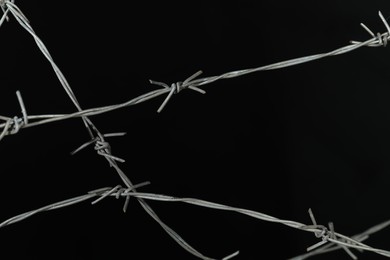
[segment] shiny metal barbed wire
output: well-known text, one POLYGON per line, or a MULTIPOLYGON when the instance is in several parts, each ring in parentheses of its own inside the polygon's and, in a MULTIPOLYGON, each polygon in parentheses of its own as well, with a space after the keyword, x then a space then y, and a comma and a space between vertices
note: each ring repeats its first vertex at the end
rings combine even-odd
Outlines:
MULTIPOLYGON (((141 199, 149 199, 156 196, 156 200, 160 200, 162 195, 158 195, 150 193, 134 193, 135 188, 140 188, 150 184, 151 183, 147 181, 135 185, 131 188, 125 188, 120 185, 118 185, 113 188, 109 187, 101 188, 91 191, 86 194, 47 205, 38 209, 26 212, 10 218, 0 223, 0 228, 3 228, 7 226, 21 221, 40 213, 41 213, 74 205, 97 197, 99 197, 90 203, 93 205, 108 197, 114 197, 118 199, 125 196, 125 202, 123 208, 124 211, 126 211, 129 203, 130 197, 141 199)), ((239 251, 233 253, 221 259, 223 260, 227 260, 232 258, 238 255, 239 251)), ((215 260, 215 258, 203 257, 204 259, 215 260)))
MULTIPOLYGON (((386 221, 367 230, 360 234, 350 237, 346 236, 335 231, 332 221, 328 225, 328 229, 326 226, 318 224, 311 209, 309 209, 309 214, 312 224, 309 225, 294 221, 281 219, 259 212, 242 208, 229 206, 222 204, 194 198, 182 198, 160 194, 140 192, 134 192, 134 188, 139 188, 151 183, 149 182, 144 182, 133 186, 133 188, 125 188, 120 185, 115 186, 114 188, 108 187, 98 189, 90 191, 86 194, 45 206, 35 210, 20 214, 0 223, 0 228, 10 225, 42 212, 48 211, 65 207, 86 201, 95 198, 91 203, 93 205, 108 197, 113 197, 118 198, 125 197, 124 210, 125 212, 129 203, 130 197, 132 197, 163 202, 179 202, 218 210, 222 210, 241 214, 264 221, 282 224, 292 228, 313 233, 317 238, 321 239, 321 241, 307 248, 307 251, 313 251, 306 254, 292 258, 295 260, 301 260, 317 254, 333 251, 341 248, 345 250, 352 259, 357 259, 356 255, 350 249, 355 249, 361 251, 369 251, 383 256, 390 257, 390 251, 375 248, 362 243, 364 240, 368 239, 370 235, 390 226, 390 220, 386 221)), ((229 259, 239 253, 237 251, 222 259, 229 259)))
MULTIPOLYGON (((100 195, 100 191, 107 191, 107 188, 102 188, 104 189, 101 189, 89 192, 86 194, 58 202, 42 207, 38 209, 26 212, 10 218, 0 224, 0 228, 19 222, 35 215, 42 212, 49 211, 77 204, 95 197, 100 195)), ((131 191, 131 189, 138 188, 145 186, 150 184, 150 182, 142 182, 144 183, 137 184, 132 187, 134 188, 127 188, 126 191, 127 192, 131 191)), ((102 198, 104 198, 103 195, 102 198)))
MULTIPOLYGON (((149 81, 155 85, 164 87, 147 93, 120 104, 94 108, 86 109, 76 112, 68 114, 33 115, 28 115, 24 106, 23 100, 20 100, 20 92, 17 90, 18 100, 22 109, 23 118, 16 117, 19 124, 19 129, 31 127, 63 120, 74 118, 94 116, 97 115, 141 103, 168 93, 168 95, 157 111, 161 112, 173 94, 177 94, 184 89, 188 88, 203 94, 206 92, 198 88, 190 86, 191 79, 193 79, 203 72, 199 71, 182 82, 173 83, 170 87, 163 83, 151 80, 149 81)), ((17 132, 9 130, 14 128, 15 124, 12 122, 13 118, 4 116, 0 116, 0 120, 6 121, 0 124, 0 129, 3 129, 3 136, 17 133, 17 132)))
MULTIPOLYGON (((343 248, 341 246, 328 243, 328 244, 318 247, 318 248, 304 254, 294 257, 288 260, 303 260, 313 256, 322 254, 327 253, 338 250, 343 248)), ((390 226, 390 220, 387 220, 370 228, 363 232, 359 234, 350 237, 352 238, 352 239, 360 242, 364 241, 370 237, 370 235, 371 235, 384 229, 389 226, 390 226)), ((363 252, 363 250, 358 248, 356 248, 358 251, 363 252)))
MULTIPOLYGON (((314 233, 317 238, 321 238, 322 241, 314 245, 307 248, 308 251, 315 249, 329 242, 344 248, 350 256, 354 256, 348 248, 351 248, 369 251, 388 257, 390 257, 390 251, 374 248, 364 244, 359 241, 334 231, 333 224, 331 224, 329 229, 322 225, 318 225, 314 220, 313 222, 314 217, 312 215, 311 210, 309 210, 313 224, 311 225, 307 225, 294 221, 281 219, 262 213, 251 210, 235 207, 193 198, 181 198, 159 194, 134 192, 136 193, 126 193, 122 196, 134 196, 145 199, 168 202, 180 202, 214 209, 235 212, 268 222, 278 223, 297 229, 314 233)), ((371 229, 371 232, 376 232, 390 225, 390 221, 385 225, 382 224, 371 229)))
MULTIPOLYGON (((206 85, 221 79, 227 79, 244 75, 255 72, 283 68, 331 56, 343 54, 364 46, 375 47, 382 46, 386 46, 390 33, 390 27, 379 11, 379 15, 385 25, 388 32, 376 35, 363 24, 361 24, 366 31, 373 37, 365 42, 351 41, 351 45, 337 49, 331 52, 293 59, 256 68, 229 72, 222 75, 195 79, 201 73, 199 72, 190 77, 186 81, 174 83, 169 86, 164 83, 150 80, 150 83, 163 87, 164 88, 153 91, 121 104, 84 110, 80 106, 70 86, 43 43, 35 33, 26 17, 14 3, 14 0, 0 0, 0 5, 3 11, 3 15, 0 21, 0 27, 5 20, 9 20, 8 16, 9 12, 14 16, 21 26, 33 36, 39 48, 51 64, 60 82, 68 95, 78 110, 78 112, 62 115, 48 115, 28 116, 21 98, 20 92, 17 92, 17 97, 22 109, 23 118, 15 117, 11 118, 0 115, 0 120, 6 121, 0 125, 3 130, 0 135, 0 139, 9 134, 16 134, 21 128, 33 126, 70 118, 81 117, 90 135, 91 139, 73 152, 73 154, 90 145, 95 143, 95 149, 98 154, 106 158, 111 166, 113 166, 127 187, 128 191, 136 195, 137 192, 127 177, 116 163, 125 161, 112 155, 109 143, 105 141, 104 137, 119 136, 124 133, 101 134, 88 117, 139 103, 161 95, 167 93, 169 93, 157 112, 161 112, 173 95, 178 93, 182 90, 188 88, 204 94, 205 93, 199 86, 206 85)), ((345 243, 337 239, 337 234, 333 231, 329 231, 323 226, 319 226, 313 225, 312 229, 321 228, 321 234, 317 229, 316 234, 324 240, 309 248, 311 250, 321 246, 327 242, 333 242, 345 249, 350 256, 355 257, 346 247, 346 246, 375 252, 387 256, 389 256, 387 251, 376 249, 366 246, 358 241, 352 241, 350 238, 344 237, 345 243), (353 245, 347 245, 353 242, 353 245)), ((144 200, 149 198, 140 196, 136 196, 141 205, 151 217, 155 219, 174 240, 185 249, 191 253, 203 259, 211 259, 199 253, 189 245, 175 232, 162 222, 150 207, 144 200)), ((126 199, 124 210, 125 212, 127 208, 128 200, 126 199)), ((238 252, 227 257, 229 258, 235 256, 238 252)), ((68 203, 73 204, 71 199, 68 203)), ((285 224, 294 222, 288 221, 285 224)))
MULTIPOLYGON (((362 47, 373 47, 386 46, 390 36, 390 26, 379 10, 379 16, 388 31, 384 33, 378 33, 375 35, 365 24, 361 23, 361 26, 373 37, 368 40, 362 42, 358 41, 351 41, 351 44, 326 53, 319 54, 302 57, 279 62, 255 68, 228 72, 221 75, 195 79, 203 72, 199 71, 182 82, 173 83, 170 87, 167 83, 150 80, 151 84, 162 86, 163 88, 151 91, 123 103, 119 104, 81 110, 77 112, 68 114, 61 114, 39 115, 28 116, 27 119, 35 121, 29 124, 22 124, 21 128, 29 127, 67 119, 81 117, 88 117, 108 112, 141 103, 168 93, 166 98, 157 111, 161 112, 173 95, 178 93, 184 89, 191 89, 203 94, 206 92, 197 87, 209 84, 221 79, 227 79, 241 76, 256 72, 284 68, 328 57, 344 54, 362 47)), ((67 93, 71 96, 74 103, 78 103, 69 85, 66 83, 64 89, 68 89, 67 93)), ((5 122, 0 124, 0 128, 4 128, 6 125, 11 126, 14 124, 5 122)), ((60 72, 61 78, 60 82, 67 82, 60 72)), ((37 40, 40 46, 44 46, 41 40, 37 40)), ((58 66, 54 66, 57 72, 58 66)), ((39 39, 35 34, 34 38, 39 39)), ((54 65, 54 60, 50 62, 54 65)), ((47 54, 45 56, 52 57, 47 54)), ((6 131, 5 135, 9 132, 6 131)), ((19 17, 25 17, 21 15, 19 17)))

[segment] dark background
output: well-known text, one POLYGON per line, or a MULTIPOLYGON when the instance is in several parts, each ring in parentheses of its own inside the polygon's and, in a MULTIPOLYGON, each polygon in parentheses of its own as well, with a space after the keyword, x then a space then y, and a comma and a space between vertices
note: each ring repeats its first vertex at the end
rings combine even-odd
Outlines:
MULTIPOLYGON (((319 223, 334 222, 336 231, 346 235, 354 235, 389 218, 390 150, 390 85, 388 69, 389 48, 363 48, 350 53, 284 69, 257 73, 233 79, 219 81, 204 87, 206 96, 187 90, 173 97, 161 114, 155 112, 165 97, 91 118, 103 133, 127 131, 127 136, 109 139, 115 155, 127 161, 120 166, 134 183, 152 181, 142 191, 197 198, 258 211, 277 217, 310 224, 308 209, 312 208, 319 223)), ((390 16, 390 3, 386 1, 183 1, 179 3, 167 1, 131 1, 127 4, 120 1, 16 1, 48 48, 70 83, 83 109, 121 103, 154 89, 148 79, 169 83, 182 81, 200 69, 209 77, 230 71, 260 66, 288 59, 330 51, 349 44, 349 40, 366 40, 370 37, 358 24, 363 22, 376 33, 386 30, 377 13, 380 9, 386 18, 390 16)), ((2 259, 28 258, 111 259, 197 259, 178 246, 144 211, 135 200, 131 200, 128 213, 122 213, 122 201, 111 198, 92 206, 87 202, 55 211, 43 213, 2 229, 0 235, 2 259)), ((1 180, 0 216, 2 220, 51 203, 80 195, 97 188, 122 184, 116 173, 91 147, 73 156, 69 153, 89 139, 80 119, 72 119, 23 130, 0 141, 1 180)), ((163 220, 199 251, 210 257, 220 258, 237 250, 242 252, 236 259, 286 259, 305 252, 306 248, 319 241, 313 234, 229 212, 222 212, 184 204, 150 202, 152 206, 163 220)), ((15 92, 20 89, 29 114, 71 113, 76 110, 60 85, 50 65, 39 51, 30 35, 13 19, 0 28, 1 74, 0 114, 7 116, 21 115, 15 92)), ((390 250, 388 229, 375 234, 366 243, 372 246, 390 250)), ((350 259, 345 252, 339 251, 316 259, 350 259)), ((362 259, 384 259, 374 253, 353 251, 362 259)))

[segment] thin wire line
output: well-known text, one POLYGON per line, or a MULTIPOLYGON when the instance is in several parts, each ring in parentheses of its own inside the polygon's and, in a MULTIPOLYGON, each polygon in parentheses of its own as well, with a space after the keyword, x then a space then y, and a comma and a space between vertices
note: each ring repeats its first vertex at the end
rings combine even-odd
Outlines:
MULTIPOLYGON (((332 223, 329 224, 329 229, 322 225, 318 225, 310 209, 309 212, 313 224, 309 225, 294 221, 281 219, 259 212, 242 208, 229 206, 222 204, 194 198, 182 198, 160 194, 140 192, 134 192, 135 189, 149 184, 149 182, 145 182, 133 186, 133 188, 122 188, 120 184, 113 188, 109 187, 102 188, 91 191, 84 195, 51 204, 47 206, 15 216, 1 223, 0 228, 21 221, 38 213, 44 212, 69 206, 97 197, 99 197, 90 203, 93 205, 108 197, 114 197, 118 198, 122 197, 126 197, 125 205, 127 205, 130 197, 141 199, 151 200, 163 202, 179 202, 218 210, 222 210, 241 214, 264 221, 269 222, 277 223, 300 230, 314 233, 316 237, 322 239, 321 244, 325 246, 307 254, 295 257, 294 260, 303 259, 318 254, 333 251, 342 248, 347 251, 350 256, 355 259, 355 255, 351 253, 350 249, 358 249, 372 252, 383 256, 390 257, 390 251, 375 248, 362 243, 362 241, 366 240, 370 235, 383 229, 390 225, 390 220, 387 221, 373 227, 360 234, 350 238, 335 231, 332 223)), ((213 259, 202 256, 198 256, 203 259, 213 259)), ((227 257, 235 256, 238 253, 236 252, 227 257)), ((183 240, 181 243, 185 243, 183 240)))
MULTIPOLYGON (((69 114, 35 115, 27 118, 33 120, 41 119, 41 120, 28 124, 21 125, 21 128, 25 128, 58 121, 73 118, 93 116, 141 103, 168 93, 168 95, 159 108, 157 112, 161 112, 173 95, 178 93, 182 90, 188 88, 204 94, 204 90, 197 88, 200 86, 206 85, 222 79, 228 79, 245 75, 261 71, 280 69, 305 63, 328 57, 344 54, 362 47, 372 47, 385 46, 390 36, 390 32, 386 32, 381 34, 375 35, 368 27, 363 24, 360 25, 373 37, 370 39, 362 42, 356 41, 351 41, 351 44, 334 50, 329 52, 292 59, 250 69, 246 69, 228 72, 217 76, 213 76, 196 79, 195 78, 201 74, 201 70, 184 81, 171 84, 171 86, 165 83, 152 80, 149 80, 151 84, 157 85, 163 87, 160 89, 154 90, 139 96, 123 103, 101 107, 92 108, 83 110, 69 114)), ((383 15, 379 11, 379 15, 387 28, 390 28, 386 20, 382 19, 383 15)), ((0 124, 0 128, 4 127, 5 123, 0 124)), ((75 102, 78 100, 71 99, 75 102)), ((74 94, 70 94, 69 95, 74 96, 74 94)), ((66 87, 67 89, 71 87, 66 87)))

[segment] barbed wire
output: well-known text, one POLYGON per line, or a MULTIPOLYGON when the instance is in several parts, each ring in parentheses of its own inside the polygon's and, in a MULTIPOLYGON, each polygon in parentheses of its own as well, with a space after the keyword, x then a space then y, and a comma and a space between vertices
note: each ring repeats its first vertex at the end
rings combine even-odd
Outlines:
MULTIPOLYGON (((346 249, 341 246, 342 245, 337 245, 329 243, 328 244, 320 247, 304 254, 294 257, 288 260, 303 260, 316 255, 327 253, 341 249, 346 249)), ((359 234, 350 237, 354 240, 362 242, 369 238, 370 236, 371 235, 389 226, 390 224, 390 220, 387 220, 370 228, 363 232, 359 234)), ((363 250, 359 248, 355 248, 360 252, 363 252, 363 250)), ((354 259, 356 259, 356 256, 350 256, 354 259)))
MULTIPOLYGON (((313 224, 307 225, 293 221, 280 219, 258 212, 241 208, 228 206, 203 200, 191 198, 180 198, 158 194, 137 192, 137 188, 147 185, 149 181, 134 185, 119 166, 118 162, 123 163, 124 159, 112 155, 110 145, 105 138, 123 136, 124 132, 102 134, 88 117, 93 116, 138 104, 163 95, 168 94, 156 112, 162 111, 174 94, 178 94, 186 88, 204 94, 205 90, 198 88, 222 79, 228 79, 262 71, 279 69, 297 65, 328 57, 344 54, 362 47, 378 47, 387 45, 390 35, 390 27, 381 12, 378 13, 388 32, 374 34, 364 23, 360 24, 369 34, 371 38, 365 41, 351 41, 349 45, 337 49, 329 52, 292 59, 254 68, 232 71, 220 75, 200 78, 201 70, 184 80, 169 85, 165 83, 152 80, 149 83, 162 87, 119 104, 87 109, 82 109, 73 91, 65 77, 57 65, 43 42, 37 35, 31 26, 29 21, 19 8, 15 5, 14 0, 0 0, 0 6, 3 12, 0 22, 0 26, 9 19, 10 13, 16 20, 34 39, 38 47, 51 65, 60 83, 78 111, 66 114, 28 115, 25 103, 20 92, 16 92, 18 102, 21 109, 22 116, 9 117, 0 115, 1 125, 0 140, 8 135, 17 134, 21 129, 73 118, 81 118, 89 134, 91 139, 72 152, 74 154, 93 144, 98 155, 103 156, 115 170, 127 188, 119 185, 113 188, 104 188, 88 192, 87 194, 59 202, 15 216, 1 223, 0 228, 23 220, 39 213, 69 206, 98 197, 92 204, 96 203, 109 196, 122 197, 126 199, 122 210, 126 212, 130 197, 135 197, 145 211, 182 247, 192 254, 202 259, 213 259, 202 254, 192 247, 160 219, 151 207, 147 204, 145 200, 154 200, 168 202, 181 202, 209 208, 234 212, 246 215, 260 220, 282 224, 297 229, 314 233, 321 241, 307 248, 308 253, 292 258, 298 260, 340 249, 344 249, 348 255, 354 259, 358 258, 349 249, 370 251, 390 258, 390 251, 374 248, 362 243, 372 234, 385 228, 390 224, 390 220, 375 226, 360 234, 350 237, 335 232, 333 223, 328 223, 328 226, 318 225, 311 210, 308 211, 313 224)), ((229 259, 236 256, 238 251, 222 259, 229 259)))
MULTIPOLYGON (((87 117, 109 112, 122 108, 135 105, 163 95, 168 94, 156 112, 161 112, 173 95, 185 89, 191 89, 200 93, 205 94, 206 92, 198 87, 212 83, 218 80, 238 77, 257 72, 271 70, 280 69, 305 63, 333 56, 344 54, 355 50, 362 47, 386 47, 390 37, 390 27, 380 11, 377 13, 388 31, 384 33, 377 33, 376 35, 363 23, 359 24, 373 37, 365 41, 351 41, 351 44, 334 50, 329 52, 291 59, 259 67, 228 72, 220 75, 200 78, 196 79, 203 71, 199 71, 182 82, 172 83, 170 86, 166 83, 150 80, 150 83, 162 87, 162 88, 148 92, 125 102, 119 104, 80 110, 77 112, 66 114, 33 115, 25 116, 24 121, 27 119, 33 121, 27 125, 22 119, 17 117, 17 119, 3 116, 0 116, 0 119, 7 122, 0 124, 0 128, 10 127, 13 131, 5 131, 4 135, 17 133, 16 128, 20 129, 73 118, 87 117)), ((46 54, 47 57, 51 57, 42 41, 34 33, 34 37, 46 54)), ((65 89, 71 89, 62 73, 57 73, 61 78, 60 82, 64 82, 65 89)), ((74 103, 78 103, 72 91, 68 90, 67 92, 71 96, 74 103)), ((54 70, 59 70, 52 59, 50 58, 51 63, 56 69, 54 70)))
MULTIPOLYGON (((311 209, 309 209, 309 214, 312 224, 309 225, 294 221, 281 219, 259 212, 242 208, 229 206, 222 204, 194 198, 182 198, 159 194, 140 192, 134 192, 134 190, 150 184, 150 182, 146 181, 135 185, 131 188, 125 188, 120 185, 113 187, 106 187, 97 189, 90 191, 86 194, 58 202, 24 213, 18 215, 0 223, 0 228, 16 223, 37 214, 73 205, 95 198, 91 203, 93 205, 108 197, 113 197, 118 198, 125 197, 125 202, 123 208, 125 213, 129 203, 130 197, 147 200, 151 200, 163 202, 178 202, 219 210, 234 212, 264 221, 282 224, 297 229, 313 233, 316 237, 321 239, 321 241, 307 248, 308 251, 313 251, 306 254, 292 258, 293 260, 305 259, 311 256, 332 251, 339 249, 343 249, 354 259, 358 259, 349 249, 356 249, 360 251, 364 250, 370 251, 390 258, 390 251, 374 248, 361 242, 368 239, 370 235, 379 231, 390 225, 390 220, 386 221, 367 230, 360 234, 350 237, 346 236, 335 231, 334 226, 332 222, 328 223, 328 227, 318 224, 311 209)), ((227 259, 238 254, 238 250, 236 252, 222 259, 227 259)))

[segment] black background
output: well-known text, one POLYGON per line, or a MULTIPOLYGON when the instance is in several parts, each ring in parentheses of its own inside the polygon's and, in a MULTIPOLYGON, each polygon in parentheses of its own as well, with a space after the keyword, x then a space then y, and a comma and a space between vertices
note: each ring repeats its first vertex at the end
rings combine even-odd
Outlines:
MULTIPOLYGON (((110 139, 114 155, 126 159, 121 167, 134 183, 152 181, 143 191, 186 197, 193 197, 259 211, 280 218, 310 223, 307 209, 312 208, 319 223, 334 222, 336 231, 346 235, 354 235, 389 218, 390 148, 390 88, 388 68, 389 48, 363 48, 350 53, 284 69, 257 73, 237 78, 219 81, 204 87, 206 96, 187 90, 172 98, 161 114, 155 112, 165 97, 91 118, 103 133, 127 131, 127 136, 110 139)), ((349 40, 366 40, 370 37, 359 25, 362 21, 375 32, 386 32, 377 10, 390 17, 390 3, 386 1, 349 1, 183 1, 179 3, 167 1, 131 1, 127 3, 119 1, 16 1, 70 83, 82 107, 87 108, 120 103, 155 89, 148 79, 169 83, 181 81, 201 69, 206 77, 230 71, 260 66, 288 59, 330 51, 349 44, 349 40)), ((123 200, 109 198, 92 207, 88 202, 55 211, 43 213, 2 229, 0 235, 2 258, 13 259, 23 256, 29 259, 56 258, 87 259, 197 259, 178 246, 143 210, 135 200, 131 201, 128 213, 121 212, 123 200)), ((92 147, 70 157, 70 152, 89 139, 80 118, 24 129, 1 140, 1 220, 15 215, 98 188, 120 184, 120 179, 106 161, 95 153, 92 147)), ((227 212, 223 212, 182 204, 150 202, 162 219, 198 250, 210 257, 220 258, 238 249, 242 252, 236 259, 286 259, 305 252, 306 248, 318 241, 313 234, 227 212)), ((7 116, 21 115, 15 92, 21 90, 28 114, 70 113, 76 110, 60 85, 50 65, 37 48, 31 36, 13 18, 0 28, 1 64, 0 114, 7 116)), ((388 228, 368 239, 367 244, 384 249, 390 249, 388 228)), ((350 259, 345 252, 339 251, 316 259, 350 259)), ((362 259, 384 259, 372 253, 353 251, 362 259)))

